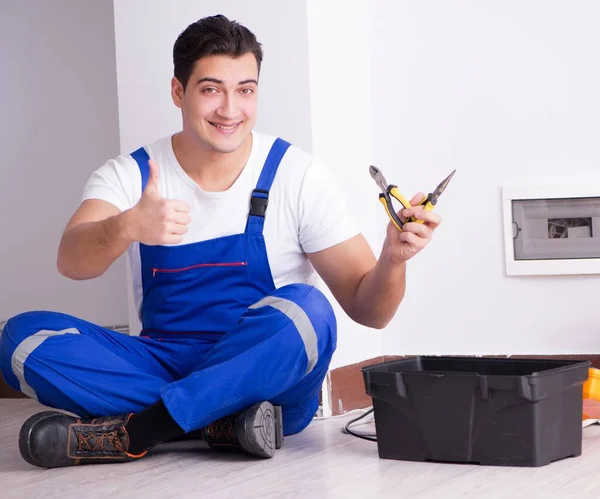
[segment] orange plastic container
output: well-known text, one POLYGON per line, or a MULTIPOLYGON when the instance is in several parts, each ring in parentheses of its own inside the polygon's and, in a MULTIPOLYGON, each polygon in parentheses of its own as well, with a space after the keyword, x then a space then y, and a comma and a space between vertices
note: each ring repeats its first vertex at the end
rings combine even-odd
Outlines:
POLYGON ((589 368, 588 375, 588 380, 584 383, 583 390, 583 419, 600 419, 600 369, 593 368, 589 368))

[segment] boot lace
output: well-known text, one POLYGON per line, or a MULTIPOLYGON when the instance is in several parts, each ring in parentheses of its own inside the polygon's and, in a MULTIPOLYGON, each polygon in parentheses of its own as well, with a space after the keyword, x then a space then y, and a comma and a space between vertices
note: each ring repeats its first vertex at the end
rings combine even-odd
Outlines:
POLYGON ((121 453, 126 452, 119 434, 119 431, 115 429, 110 430, 92 430, 86 431, 84 430, 77 432, 78 444, 78 452, 114 452, 121 453))
POLYGON ((236 417, 226 417, 211 423, 206 429, 207 436, 216 443, 231 444, 237 444, 238 442, 235 432, 235 425, 236 417))

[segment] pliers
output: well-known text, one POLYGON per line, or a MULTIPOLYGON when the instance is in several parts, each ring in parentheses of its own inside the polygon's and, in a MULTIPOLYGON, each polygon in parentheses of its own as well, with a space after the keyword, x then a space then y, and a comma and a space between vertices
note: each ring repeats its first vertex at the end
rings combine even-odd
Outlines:
MULTIPOLYGON (((406 209, 412 207, 409 201, 401 194, 396 185, 388 184, 381 171, 376 167, 371 165, 369 169, 371 176, 383 191, 379 195, 379 199, 385 209, 388 216, 394 225, 401 231, 404 223, 397 214, 392 204, 392 197, 399 201, 406 209)), ((439 184, 433 192, 428 194, 424 200, 420 202, 418 206, 424 206, 423 211, 432 211, 437 203, 439 197, 444 191, 457 170, 455 170, 439 184)), ((417 219, 413 216, 409 221, 423 224, 425 220, 417 219)))

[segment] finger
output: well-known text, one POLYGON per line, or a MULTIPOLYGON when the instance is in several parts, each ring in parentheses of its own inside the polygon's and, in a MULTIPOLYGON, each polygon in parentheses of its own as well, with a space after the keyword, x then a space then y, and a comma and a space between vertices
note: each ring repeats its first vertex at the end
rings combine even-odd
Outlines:
POLYGON ((426 240, 409 231, 404 231, 399 234, 398 238, 400 241, 408 243, 411 247, 413 251, 417 251, 421 249, 425 246, 426 240))
POLYGON ((403 232, 411 233, 421 238, 428 240, 431 238, 431 229, 423 224, 412 222, 408 222, 403 227, 403 232))
POLYGON ((420 192, 416 194, 410 201, 411 206, 416 206, 423 201, 426 197, 427 196, 423 193, 420 192))
POLYGON ((168 232, 169 234, 182 235, 186 234, 188 231, 187 225, 175 223, 173 222, 168 225, 168 232))
POLYGON ((160 175, 159 173, 159 169, 157 165, 153 159, 149 159, 149 177, 146 185, 146 189, 150 189, 153 190, 158 191, 158 183, 160 175))
POLYGON ((170 200, 168 203, 169 208, 176 212, 183 213, 189 213, 191 210, 189 204, 184 201, 178 200, 170 200))
POLYGON ((176 212, 172 214, 172 221, 177 224, 184 225, 188 225, 191 221, 191 217, 188 213, 176 212))
POLYGON ((424 220, 425 224, 432 228, 435 228, 441 224, 442 218, 440 214, 434 211, 431 211, 415 208, 410 216, 414 216, 416 220, 424 220))
POLYGON ((421 207, 413 207, 406 209, 402 211, 402 216, 408 218, 414 217, 415 220, 423 220, 425 224, 432 228, 436 228, 441 224, 442 218, 439 214, 433 211, 425 210, 421 207))
POLYGON ((177 244, 182 243, 183 239, 182 235, 171 234, 167 234, 163 239, 163 240, 162 244, 177 244))
POLYGON ((423 206, 417 205, 409 208, 407 208, 402 211, 402 215, 408 217, 416 216, 416 212, 417 213, 425 211, 423 206))

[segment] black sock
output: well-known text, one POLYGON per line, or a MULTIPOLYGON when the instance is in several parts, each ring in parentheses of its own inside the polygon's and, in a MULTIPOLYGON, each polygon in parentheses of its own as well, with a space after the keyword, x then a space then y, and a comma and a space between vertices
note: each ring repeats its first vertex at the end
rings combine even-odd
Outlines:
POLYGON ((134 414, 130 419, 126 426, 130 441, 128 452, 131 454, 140 454, 157 444, 182 435, 186 432, 179 426, 171 416, 163 402, 161 401, 138 413, 134 414))

